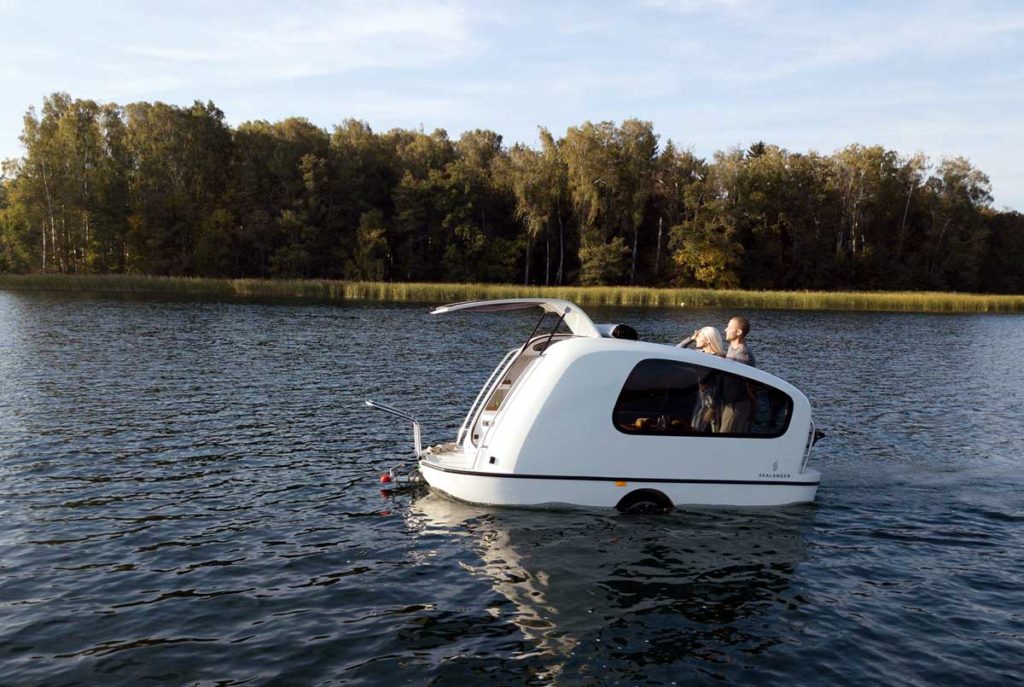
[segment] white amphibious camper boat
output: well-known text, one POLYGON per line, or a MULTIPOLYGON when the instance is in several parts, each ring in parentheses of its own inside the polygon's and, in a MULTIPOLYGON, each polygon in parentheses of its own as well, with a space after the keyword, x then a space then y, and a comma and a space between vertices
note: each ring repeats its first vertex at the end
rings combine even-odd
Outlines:
POLYGON ((493 371, 470 408, 454 441, 422 450, 419 425, 412 415, 373 401, 366 404, 412 421, 419 474, 431 487, 463 501, 490 505, 607 507, 627 511, 666 511, 681 504, 768 506, 813 501, 820 481, 820 472, 806 467, 816 435, 807 398, 797 388, 762 370, 692 350, 637 341, 636 332, 626 325, 595 325, 578 306, 563 300, 512 299, 457 303, 436 308, 431 313, 512 311, 539 307, 545 312, 524 345, 508 352, 493 371), (750 422, 727 433, 719 425, 722 407, 729 402, 751 404, 750 422), (547 333, 538 333, 549 314, 558 320, 547 333))

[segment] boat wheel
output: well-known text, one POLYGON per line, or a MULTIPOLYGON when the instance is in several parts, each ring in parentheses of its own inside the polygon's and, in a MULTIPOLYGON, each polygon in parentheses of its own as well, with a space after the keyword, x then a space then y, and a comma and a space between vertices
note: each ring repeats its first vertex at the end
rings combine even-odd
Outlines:
POLYGON ((615 508, 620 512, 634 514, 665 514, 671 512, 674 504, 662 493, 656 490, 642 489, 631 492, 621 499, 615 508))

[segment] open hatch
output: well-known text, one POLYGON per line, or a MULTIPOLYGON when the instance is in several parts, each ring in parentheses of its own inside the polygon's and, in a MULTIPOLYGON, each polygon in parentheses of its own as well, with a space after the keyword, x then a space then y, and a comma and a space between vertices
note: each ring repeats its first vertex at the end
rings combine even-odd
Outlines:
POLYGON ((538 308, 542 310, 541 316, 521 347, 510 350, 494 370, 481 390, 466 416, 455 441, 461 445, 467 434, 474 447, 479 446, 493 423, 506 398, 547 347, 555 342, 574 337, 602 338, 600 330, 579 307, 569 301, 537 298, 461 302, 437 307, 430 312, 435 315, 461 311, 494 313, 526 310, 538 308), (570 332, 558 331, 564 325, 570 332), (546 320, 545 332, 539 333, 546 320), (551 328, 551 319, 556 320, 551 328))
POLYGON ((597 327, 579 307, 569 301, 554 299, 526 298, 524 299, 509 299, 459 302, 438 307, 429 312, 435 315, 459 311, 476 312, 501 312, 541 308, 545 315, 549 313, 559 316, 574 336, 601 338, 601 334, 597 327))

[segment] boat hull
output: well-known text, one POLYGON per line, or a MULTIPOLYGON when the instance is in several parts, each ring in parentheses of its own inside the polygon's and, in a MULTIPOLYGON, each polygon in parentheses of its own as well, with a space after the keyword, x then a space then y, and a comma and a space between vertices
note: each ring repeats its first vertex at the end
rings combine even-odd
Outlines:
POLYGON ((653 490, 663 494, 675 505, 775 506, 814 501, 821 476, 816 470, 807 470, 790 480, 753 479, 749 480, 673 479, 625 477, 494 473, 456 467, 425 459, 420 462, 420 472, 431 487, 459 500, 480 504, 508 506, 577 506, 614 509, 624 497, 638 490, 653 490))

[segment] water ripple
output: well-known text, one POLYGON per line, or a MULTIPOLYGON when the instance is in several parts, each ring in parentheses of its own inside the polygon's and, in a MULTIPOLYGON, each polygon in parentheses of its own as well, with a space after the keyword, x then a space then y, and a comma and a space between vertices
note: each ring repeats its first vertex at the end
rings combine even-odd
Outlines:
MULTIPOLYGON (((361 401, 370 396, 416 410, 431 441, 451 438, 499 352, 516 344, 533 323, 519 313, 431 319, 422 306, 307 306, 0 293, 0 652, 0 683, 39 684, 493 684, 1010 684, 1024 680, 1016 659, 1024 636, 1018 581, 1024 577, 1024 501, 1017 451, 1024 413, 1013 400, 1024 383, 1017 347, 1024 319, 1016 317, 750 312, 760 364, 805 389, 827 434, 813 458, 826 477, 816 505, 768 510, 686 509, 665 517, 628 517, 605 513, 496 510, 455 503, 418 489, 382 496, 375 477, 410 455, 408 429, 366 412, 361 401)), ((595 309, 595 320, 633 323, 648 340, 673 341, 700 324, 725 324, 721 311, 595 309)))

